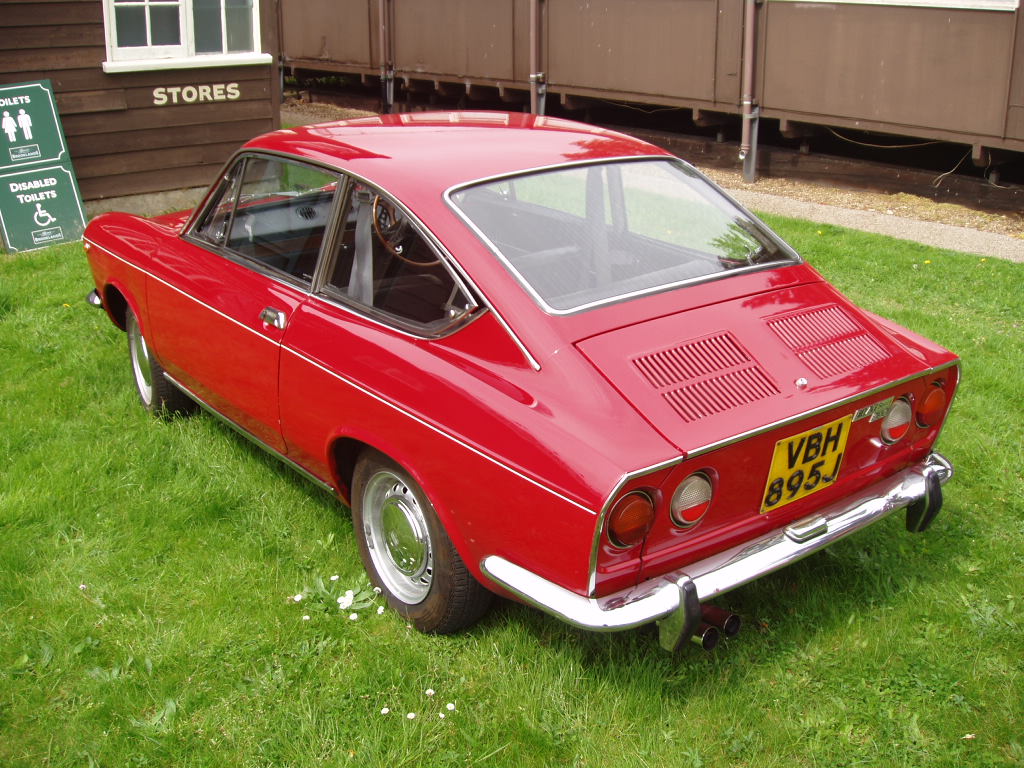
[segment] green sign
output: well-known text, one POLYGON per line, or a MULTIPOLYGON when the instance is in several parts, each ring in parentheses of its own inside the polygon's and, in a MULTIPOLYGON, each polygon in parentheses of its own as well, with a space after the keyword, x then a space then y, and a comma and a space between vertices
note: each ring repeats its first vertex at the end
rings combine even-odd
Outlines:
POLYGON ((81 239, 85 224, 85 216, 49 79, 36 82, 0 86, 0 227, 7 249, 12 251, 29 250, 56 243, 81 239))
POLYGON ((30 250, 61 242, 81 239, 85 217, 73 172, 62 164, 7 173, 0 173, 0 225, 8 249, 13 251, 30 250))

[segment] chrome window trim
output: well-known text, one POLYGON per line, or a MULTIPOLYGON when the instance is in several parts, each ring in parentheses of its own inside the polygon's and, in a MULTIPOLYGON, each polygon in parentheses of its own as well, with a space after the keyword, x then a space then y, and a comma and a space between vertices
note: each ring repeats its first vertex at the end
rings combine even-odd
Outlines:
POLYGON ((444 193, 445 202, 449 207, 495 256, 545 313, 554 316, 570 316, 596 308, 625 302, 644 296, 667 292, 689 285, 712 282, 737 275, 793 266, 805 262, 801 256, 758 217, 754 215, 718 185, 686 161, 672 155, 637 155, 556 164, 487 177, 449 187, 444 193), (540 173, 600 165, 653 161, 667 162, 692 172, 716 191, 731 205, 757 223, 774 242, 778 244, 790 260, 751 265, 620 294, 566 309, 557 309, 548 304, 494 243, 486 236, 452 199, 452 195, 467 189, 489 183, 516 179, 540 173))

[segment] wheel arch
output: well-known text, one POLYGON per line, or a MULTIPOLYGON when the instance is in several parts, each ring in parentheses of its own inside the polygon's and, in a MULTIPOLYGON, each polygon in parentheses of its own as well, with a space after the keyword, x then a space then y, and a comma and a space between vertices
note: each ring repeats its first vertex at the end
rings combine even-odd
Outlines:
POLYGON ((438 483, 418 469, 414 451, 393 446, 386 447, 375 441, 360 439, 352 435, 340 435, 331 442, 329 453, 330 468, 335 480, 338 493, 347 504, 352 505, 352 483, 356 465, 361 454, 367 451, 374 451, 389 459, 410 474, 426 495, 457 552, 476 579, 485 584, 492 583, 480 569, 478 553, 475 547, 471 546, 457 520, 445 502, 438 483))

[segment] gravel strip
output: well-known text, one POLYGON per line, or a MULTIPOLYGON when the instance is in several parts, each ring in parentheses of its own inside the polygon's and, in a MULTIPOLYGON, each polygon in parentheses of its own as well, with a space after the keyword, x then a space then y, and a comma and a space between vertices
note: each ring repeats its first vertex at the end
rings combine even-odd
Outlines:
POLYGON ((860 210, 789 198, 746 189, 732 189, 728 190, 744 205, 754 210, 866 231, 946 249, 1024 262, 1024 240, 1008 235, 930 221, 925 221, 867 210, 860 210))

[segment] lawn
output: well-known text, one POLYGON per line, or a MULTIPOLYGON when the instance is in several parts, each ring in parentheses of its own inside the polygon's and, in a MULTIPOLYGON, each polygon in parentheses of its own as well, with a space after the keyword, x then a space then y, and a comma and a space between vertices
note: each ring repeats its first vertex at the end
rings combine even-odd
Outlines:
POLYGON ((91 281, 78 245, 0 258, 0 766, 104 766, 616 766, 1006 766, 1024 762, 1024 605, 1024 506, 1021 383, 1024 373, 1021 296, 1024 266, 803 222, 772 218, 771 223, 852 299, 958 351, 964 359, 964 382, 939 447, 958 467, 942 514, 928 533, 912 537, 897 515, 811 558, 732 593, 723 602, 743 615, 746 629, 710 655, 692 647, 673 657, 660 649, 653 629, 610 635, 581 633, 526 607, 503 602, 475 629, 455 637, 420 636, 366 590, 347 510, 207 416, 168 422, 154 421, 138 407, 131 384, 124 336, 83 300, 91 281), (347 589, 354 605, 338 610, 347 589))

